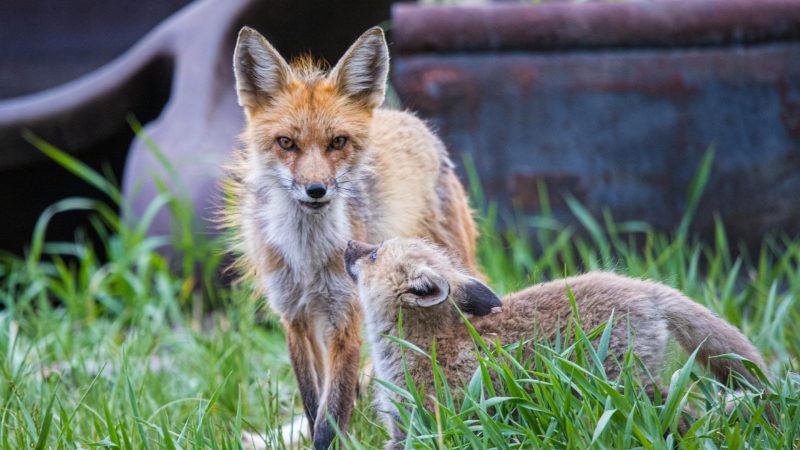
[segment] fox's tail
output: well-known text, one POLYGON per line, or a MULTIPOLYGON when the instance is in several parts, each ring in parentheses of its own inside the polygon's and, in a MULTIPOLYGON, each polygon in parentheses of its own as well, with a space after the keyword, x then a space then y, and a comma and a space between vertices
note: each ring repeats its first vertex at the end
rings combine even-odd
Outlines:
POLYGON ((759 367, 764 374, 768 376, 767 367, 760 353, 754 346, 739 330, 704 307, 688 298, 678 291, 662 285, 657 286, 656 303, 666 319, 669 331, 686 351, 691 353, 698 349, 697 357, 708 366, 712 373, 719 381, 727 382, 734 373, 742 377, 755 387, 763 384, 745 366, 739 359, 720 358, 716 356, 727 354, 736 354, 752 362, 759 367))

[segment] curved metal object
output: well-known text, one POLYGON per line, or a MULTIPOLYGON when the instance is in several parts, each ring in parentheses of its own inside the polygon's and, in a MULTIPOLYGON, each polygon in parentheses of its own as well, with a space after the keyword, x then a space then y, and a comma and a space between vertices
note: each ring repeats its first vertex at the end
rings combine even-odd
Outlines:
MULTIPOLYGON (((175 194, 188 197, 198 214, 202 228, 208 230, 213 228, 206 220, 212 217, 213 199, 218 199, 216 181, 221 177, 223 163, 235 146, 235 140, 243 123, 243 115, 236 102, 231 69, 232 47, 241 17, 254 2, 250 0, 207 1, 194 4, 193 9, 185 11, 173 27, 168 46, 176 50, 176 56, 171 98, 158 118, 146 125, 145 132, 168 158, 170 164, 176 169, 176 178, 142 140, 135 140, 129 153, 123 178, 123 192, 132 203, 134 214, 142 213, 158 194, 158 182, 162 181, 175 194), (198 30, 198 24, 204 23, 212 25, 198 30)), ((152 233, 162 235, 170 232, 169 215, 165 212, 154 223, 152 233)))
MULTIPOLYGON (((175 49, 168 45, 171 23, 169 19, 149 33, 139 43, 110 63, 82 77, 59 86, 26 96, 0 100, 0 174, 4 181, 4 188, 0 193, 0 202, 13 213, 0 215, 0 248, 19 252, 29 239, 33 225, 44 208, 63 197, 72 195, 98 197, 99 193, 48 159, 22 138, 22 132, 27 129, 96 168, 109 164, 116 175, 120 175, 133 134, 126 121, 126 115, 132 114, 146 121, 158 116, 170 95, 175 49)), ((71 239, 76 227, 84 222, 83 214, 71 213, 57 217, 50 228, 52 239, 71 239)))
MULTIPOLYGON (((82 77, 54 88, 22 97, 0 100, 0 141, 7 147, 20 147, 25 145, 19 130, 27 128, 46 138, 66 138, 64 144, 71 148, 81 148, 103 137, 107 133, 125 123, 125 115, 132 110, 137 96, 141 96, 141 91, 132 92, 126 88, 141 74, 148 71, 148 66, 162 64, 165 69, 158 74, 161 78, 171 79, 171 67, 176 55, 176 47, 172 35, 175 22, 180 22, 179 18, 174 17, 160 25, 132 48, 107 65, 82 77)), ((0 160, 0 169, 32 162, 41 161, 45 158, 31 147, 28 152, 5 152, 0 160)))
POLYGON ((562 196, 571 193, 598 217, 608 208, 616 220, 644 220, 661 229, 675 230, 686 208, 687 188, 704 152, 712 145, 717 151, 706 192, 695 216, 694 231, 712 233, 715 213, 720 215, 733 238, 757 242, 769 231, 800 233, 800 2, 784 0, 709 0, 682 2, 641 2, 438 8, 398 5, 394 10, 394 84, 401 101, 431 121, 453 152, 471 155, 489 195, 498 200, 505 213, 539 211, 538 186, 543 182, 549 186, 554 214, 567 223, 578 224, 562 196), (529 30, 518 36, 514 30, 529 30))
MULTIPOLYGON (((132 114, 145 121, 160 116, 156 123, 172 122, 175 129, 186 136, 184 142, 195 145, 207 136, 197 132, 200 123, 205 123, 219 93, 206 87, 213 87, 219 71, 217 55, 225 53, 229 35, 237 19, 253 0, 230 0, 225 2, 206 0, 188 6, 158 26, 132 48, 111 63, 83 77, 53 89, 23 97, 0 101, 0 141, 6 150, 0 160, 0 169, 16 180, 15 184, 33 184, 34 197, 40 208, 64 196, 64 192, 47 192, 48 184, 36 179, 47 159, 22 138, 22 130, 29 129, 53 144, 97 166, 110 159, 118 171, 124 166, 123 186, 127 195, 134 191, 133 183, 140 173, 159 169, 159 164, 149 160, 141 142, 135 141, 126 164, 124 160, 132 134, 125 116, 132 114), (214 22, 201 33, 193 32, 199 22, 214 22), (141 164, 152 166, 144 169, 141 164)), ((25 210, 6 218, 10 223, 4 229, 3 248, 15 248, 15 240, 28 237, 34 220, 41 210, 25 210)), ((228 139, 214 141, 230 149, 238 118, 236 110, 232 109, 228 128, 220 127, 228 139)), ((62 185, 75 185, 74 194, 97 196, 78 181, 57 174, 53 176, 62 185)), ((73 216, 63 224, 68 234, 81 220, 73 216)), ((196 173, 196 164, 187 168, 187 182, 191 186, 195 180, 188 179, 196 173)), ((170 159, 180 159, 166 147, 173 142, 160 142, 170 159)), ((141 194, 152 196, 155 189, 151 184, 141 194)), ((204 148, 208 154, 221 154, 223 150, 204 148)), ((145 206, 135 203, 135 211, 143 211, 145 206)), ((162 135, 156 127, 153 137, 161 139, 162 135)), ((175 181, 165 178, 168 186, 175 181)))

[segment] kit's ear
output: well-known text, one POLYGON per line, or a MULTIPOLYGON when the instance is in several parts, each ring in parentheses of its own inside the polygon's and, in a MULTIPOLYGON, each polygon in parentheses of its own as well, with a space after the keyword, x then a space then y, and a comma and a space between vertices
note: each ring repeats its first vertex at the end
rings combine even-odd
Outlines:
POLYGON ((383 31, 380 27, 373 27, 360 36, 358 40, 350 47, 331 72, 330 78, 340 91, 370 108, 375 108, 381 105, 384 101, 389 65, 389 54, 383 31))
POLYGON ((448 297, 450 293, 450 285, 446 280, 431 269, 427 268, 422 268, 417 271, 416 277, 409 282, 406 292, 401 295, 401 299, 409 305, 425 307, 430 307, 444 302, 448 297))
POLYGON ((468 282, 460 286, 456 297, 456 301, 462 311, 477 316, 483 316, 496 311, 496 309, 501 307, 502 303, 495 293, 487 286, 480 281, 474 278, 470 278, 468 282))
POLYGON ((236 45, 233 62, 239 104, 247 110, 262 106, 270 101, 282 87, 284 87, 290 78, 291 71, 289 66, 284 59, 264 37, 252 28, 244 27, 240 31, 236 45))

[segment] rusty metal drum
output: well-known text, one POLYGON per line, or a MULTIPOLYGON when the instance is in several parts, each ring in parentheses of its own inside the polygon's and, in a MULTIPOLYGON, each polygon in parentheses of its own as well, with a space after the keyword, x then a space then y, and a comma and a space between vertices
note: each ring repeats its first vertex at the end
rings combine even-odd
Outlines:
POLYGON ((435 126, 458 162, 466 154, 474 160, 484 187, 505 211, 537 212, 540 204, 536 188, 542 181, 548 186, 556 217, 569 224, 576 221, 563 200, 564 195, 575 196, 595 215, 608 208, 616 220, 644 220, 659 229, 675 230, 686 207, 688 185, 707 149, 716 148, 710 179, 694 220, 694 232, 709 233, 718 213, 733 238, 754 242, 768 232, 800 233, 800 2, 788 0, 707 0, 691 1, 521 5, 497 4, 484 6, 432 8, 406 4, 394 6, 394 85, 401 101, 435 126))

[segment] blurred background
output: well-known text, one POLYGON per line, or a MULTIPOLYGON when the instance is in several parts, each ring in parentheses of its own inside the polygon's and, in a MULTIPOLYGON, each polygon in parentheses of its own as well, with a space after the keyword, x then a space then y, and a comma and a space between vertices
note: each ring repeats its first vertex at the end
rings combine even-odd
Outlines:
MULTIPOLYGON (((522 377, 536 383, 536 397, 497 402, 478 421, 473 408, 437 408, 440 414, 414 414, 422 448, 475 448, 478 441, 487 447, 556 448, 698 447, 799 448, 800 311, 800 0, 739 0, 440 2, 265 0, 1 0, 0 9, 0 399, 2 448, 245 448, 242 432, 262 432, 265 448, 287 448, 276 430, 302 412, 280 322, 246 279, 235 282, 226 257, 227 245, 212 219, 223 202, 219 180, 236 147, 244 116, 236 101, 231 61, 237 32, 244 24, 258 29, 288 58, 306 51, 334 63, 363 31, 377 24, 386 29, 392 61, 387 107, 412 109, 442 137, 470 194, 480 231, 476 255, 492 288, 500 295, 542 281, 599 269, 663 282, 679 289, 743 331, 765 356, 777 388, 771 398, 781 426, 764 423, 762 395, 738 396, 733 412, 719 402, 721 391, 690 374, 679 351, 660 377, 672 381, 665 408, 641 397, 607 395, 620 386, 603 376, 583 375, 565 355, 588 362, 579 346, 542 352, 551 361, 522 377), (690 411, 708 411, 676 442, 673 433, 685 403, 690 411)), ((366 397, 353 414, 353 448, 382 448, 387 437, 366 397)))
MULTIPOLYGON (((0 169, 1 185, 0 248, 21 254, 42 211, 58 199, 76 195, 102 198, 104 194, 66 171, 32 145, 25 129, 118 182, 132 209, 124 214, 136 220, 159 193, 159 183, 187 194, 197 214, 200 233, 214 233, 211 219, 223 165, 234 147, 244 119, 235 99, 230 62, 236 33, 243 24, 258 28, 286 57, 308 51, 333 63, 362 31, 378 23, 387 30, 392 54, 390 106, 409 108, 430 122, 446 143, 465 182, 478 186, 472 193, 497 206, 500 222, 519 221, 546 208, 562 225, 576 224, 575 203, 596 217, 609 217, 618 222, 642 221, 659 230, 675 230, 689 208, 693 211, 692 232, 709 237, 718 219, 736 241, 758 243, 765 234, 800 232, 800 2, 789 0, 698 0, 528 3, 472 1, 404 3, 381 0, 357 0, 345 2, 218 0, 105 1, 7 0, 0 5, 0 169), (171 176, 145 139, 133 139, 137 124, 181 176, 171 176), (702 192, 692 197, 691 187, 702 174, 702 192)), ((48 227, 49 239, 70 239, 87 216, 75 211, 55 217, 48 227)), ((149 231, 156 235, 169 232, 169 214, 160 213, 149 231)))

